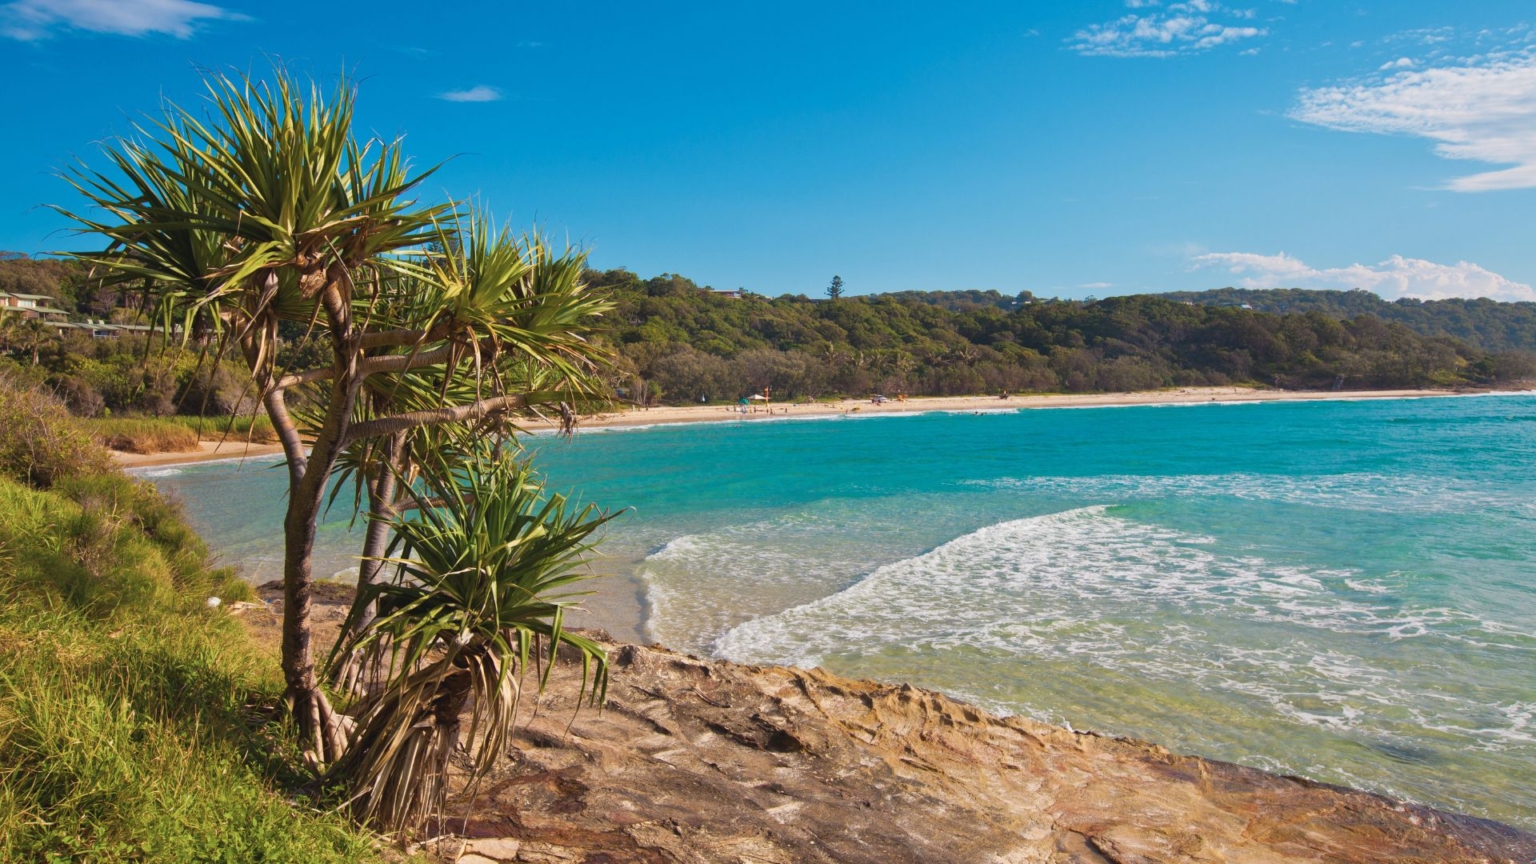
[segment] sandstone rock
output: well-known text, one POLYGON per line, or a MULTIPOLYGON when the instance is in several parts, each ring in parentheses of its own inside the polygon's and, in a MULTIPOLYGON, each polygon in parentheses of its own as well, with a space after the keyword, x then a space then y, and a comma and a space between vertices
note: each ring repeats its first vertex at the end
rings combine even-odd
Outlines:
POLYGON ((513 861, 517 859, 521 841, 509 838, 483 838, 468 841, 465 847, 466 851, 475 855, 500 861, 513 861))
MULTIPOLYGON (((1496 823, 1437 811, 1367 793, 1170 752, 1154 744, 1076 732, 1015 717, 1001 718, 921 688, 849 680, 821 671, 703 661, 654 647, 607 644, 615 668, 603 709, 577 708, 579 663, 560 663, 534 717, 515 734, 516 751, 479 785, 474 803, 457 800, 444 831, 461 835, 423 851, 483 864, 505 854, 486 842, 515 842, 518 862, 719 862, 899 864, 1083 864, 1328 862, 1465 862, 1469 864, 1536 863, 1536 836, 1496 823)), ((275 616, 248 616, 252 632, 276 640, 275 616)), ((318 598, 343 607, 350 597, 318 598)))
POLYGON ((1106 862, 1501 862, 1526 864, 1536 858, 1536 837, 1487 820, 1456 816, 1358 791, 1169 752, 1152 744, 1075 732, 1019 718, 1002 718, 922 689, 843 679, 822 671, 707 662, 655 648, 609 645, 615 667, 604 707, 577 711, 574 664, 561 664, 533 720, 516 734, 517 753, 482 784, 464 836, 516 838, 520 861, 859 862, 866 864, 1012 862, 1099 864, 1106 862))

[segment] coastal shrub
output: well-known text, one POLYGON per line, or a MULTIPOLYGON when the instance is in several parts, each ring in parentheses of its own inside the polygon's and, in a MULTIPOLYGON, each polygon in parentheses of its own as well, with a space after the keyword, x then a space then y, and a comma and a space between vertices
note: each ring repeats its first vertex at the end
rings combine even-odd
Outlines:
POLYGON ((183 375, 177 400, 180 411, 192 414, 213 416, 248 415, 259 409, 259 402, 248 372, 229 363, 209 363, 207 368, 194 368, 183 375))
POLYGON ((189 374, 195 359, 186 352, 161 353, 151 350, 147 356, 135 348, 143 343, 143 337, 133 337, 130 344, 105 343, 97 339, 85 348, 91 354, 73 355, 69 368, 61 371, 79 378, 101 396, 105 406, 115 412, 130 411, 157 416, 175 413, 179 379, 189 374))
POLYGON ((109 456, 79 425, 59 401, 40 386, 0 367, 0 455, 0 474, 43 489, 70 477, 94 475, 106 471, 110 463, 109 456))
POLYGON ((9 357, 0 356, 0 380, 4 380, 8 386, 15 388, 30 389, 43 387, 48 381, 49 375, 47 370, 39 366, 21 362, 9 357))
POLYGON ((89 382, 79 376, 63 375, 54 378, 51 382, 54 393, 64 404, 73 415, 80 417, 94 417, 100 415, 106 407, 105 399, 89 382))
POLYGON ((1510 351, 1490 356, 1491 378, 1500 383, 1511 383, 1536 379, 1536 353, 1525 351, 1510 351))

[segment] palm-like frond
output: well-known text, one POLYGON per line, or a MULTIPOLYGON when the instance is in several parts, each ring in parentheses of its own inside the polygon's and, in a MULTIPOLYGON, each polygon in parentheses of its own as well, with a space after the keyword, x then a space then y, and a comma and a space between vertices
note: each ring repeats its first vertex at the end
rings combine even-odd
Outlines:
MULTIPOLYGON (((317 281, 344 272, 393 267, 392 253, 419 245, 435 219, 451 211, 451 205, 420 207, 408 196, 432 171, 411 174, 397 141, 360 144, 352 137, 353 86, 344 80, 328 100, 313 84, 307 91, 279 68, 274 84, 260 83, 246 77, 208 77, 210 119, 168 102, 162 119, 138 131, 153 144, 124 140, 104 149, 112 173, 76 168, 65 177, 103 216, 88 216, 59 210, 110 243, 104 252, 79 254, 102 270, 107 281, 144 280, 162 320, 167 322, 210 309, 215 328, 269 312, 289 320, 310 320, 317 281)), ((345 281, 364 282, 360 272, 345 281)))
MULTIPOLYGON (((594 322, 613 308, 610 300, 586 289, 582 279, 586 255, 568 249, 559 252, 538 234, 518 236, 495 226, 488 214, 473 210, 437 224, 432 253, 421 257, 422 284, 412 301, 437 310, 436 319, 422 327, 436 326, 455 348, 445 364, 451 374, 462 363, 472 364, 476 384, 494 385, 494 375, 502 371, 485 366, 486 355, 493 354, 505 362, 531 361, 564 381, 564 387, 572 396, 601 392, 592 372, 610 359, 608 350, 589 339, 594 322)), ((499 392, 509 392, 507 387, 494 387, 499 392)))
POLYGON ((465 742, 473 767, 471 780, 478 780, 504 750, 518 709, 523 674, 532 664, 544 666, 537 683, 542 689, 561 645, 574 647, 583 657, 583 685, 590 683, 593 703, 606 692, 608 661, 600 645, 564 629, 563 618, 575 584, 589 575, 580 569, 594 532, 611 517, 590 507, 576 508, 562 495, 546 495, 527 467, 488 447, 480 447, 464 470, 443 467, 434 473, 456 477, 444 487, 416 491, 420 506, 413 516, 394 520, 395 539, 385 560, 397 568, 395 579, 368 587, 353 610, 354 617, 370 601, 377 603, 377 615, 346 650, 382 649, 391 672, 385 684, 358 705, 355 743, 334 771, 350 785, 357 817, 385 829, 414 829, 440 810, 446 795, 443 778, 448 757, 460 738, 460 713, 468 706, 470 722, 465 742))

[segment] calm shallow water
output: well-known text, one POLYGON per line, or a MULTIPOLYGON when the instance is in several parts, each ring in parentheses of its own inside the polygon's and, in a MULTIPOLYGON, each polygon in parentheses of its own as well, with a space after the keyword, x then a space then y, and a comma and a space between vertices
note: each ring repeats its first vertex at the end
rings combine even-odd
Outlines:
MULTIPOLYGON (((745 661, 821 665, 844 674, 915 682, 1006 712, 1156 741, 1180 750, 1369 789, 1536 829, 1536 407, 1533 396, 1450 399, 1086 409, 708 424, 589 432, 570 442, 539 438, 531 445, 551 484, 607 507, 632 509, 609 530, 600 570, 614 574, 603 620, 619 632, 642 608, 622 601, 638 592, 644 599, 643 635, 677 648, 745 661)), ((222 463, 142 472, 182 497, 211 544, 258 581, 277 577, 283 476, 261 465, 222 463)), ((322 531, 321 567, 350 568, 360 537, 334 521, 322 531)))

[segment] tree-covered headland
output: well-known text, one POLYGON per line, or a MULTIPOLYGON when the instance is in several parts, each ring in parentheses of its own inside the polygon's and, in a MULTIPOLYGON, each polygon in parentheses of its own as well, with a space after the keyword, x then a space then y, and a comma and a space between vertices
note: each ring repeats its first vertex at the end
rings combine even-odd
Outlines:
MULTIPOLYGON (((770 386, 776 398, 804 399, 871 394, 951 395, 1035 391, 1125 391, 1177 386, 1245 384, 1293 389, 1354 389, 1490 385, 1522 379, 1535 373, 1536 328, 1521 329, 1536 304, 1466 303, 1504 325, 1488 329, 1525 335, 1481 342, 1450 335, 1452 316, 1424 312, 1410 323, 1340 306, 1277 313, 1163 295, 1138 295, 1087 301, 1036 298, 1027 291, 1012 298, 994 291, 908 292, 814 299, 799 294, 769 298, 747 292, 715 292, 670 273, 645 280, 623 269, 588 273, 590 284, 607 292, 617 306, 608 336, 618 344, 626 389, 640 400, 680 403, 731 399, 770 386)), ((1476 337, 1474 328, 1454 330, 1476 337)))

